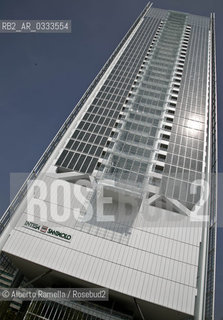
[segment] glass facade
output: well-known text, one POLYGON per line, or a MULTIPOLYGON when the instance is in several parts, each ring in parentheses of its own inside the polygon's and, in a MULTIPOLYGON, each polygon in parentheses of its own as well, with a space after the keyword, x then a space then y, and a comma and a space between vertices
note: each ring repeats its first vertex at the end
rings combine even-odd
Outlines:
MULTIPOLYGON (((186 208, 191 210, 201 197, 200 189, 195 193, 191 192, 191 183, 204 178, 207 167, 207 154, 208 142, 206 130, 208 115, 208 72, 210 19, 187 14, 156 9, 151 9, 144 18, 144 21, 126 50, 110 74, 67 145, 56 164, 63 167, 84 172, 92 173, 95 168, 101 173, 97 177, 111 180, 127 189, 134 187, 145 190, 149 183, 159 188, 158 193, 168 199, 174 199, 180 202, 186 208), (148 28, 153 32, 144 33, 148 28)), ((212 227, 210 234, 210 248, 215 242, 215 232, 212 227)), ((214 258, 212 249, 211 255, 213 268, 214 258)), ((217 127, 215 119, 213 130, 217 127)), ((212 140, 213 145, 217 144, 212 140)), ((211 202, 216 203, 216 199, 211 202)))
POLYGON ((109 145, 108 138, 113 135, 112 129, 118 124, 116 122, 119 118, 124 104, 129 94, 129 92, 150 44, 153 38, 160 21, 154 18, 148 18, 143 21, 119 60, 115 65, 104 84, 101 88, 79 124, 58 160, 55 164, 60 167, 85 173, 92 173, 97 164, 98 160, 102 153, 104 147, 109 145))
POLYGON ((207 90, 207 74, 209 19, 204 17, 197 26, 197 20, 184 13, 161 11, 157 9, 151 9, 111 72, 76 128, 56 163, 60 170, 73 170, 78 172, 92 174, 95 168, 103 173, 103 177, 124 184, 126 188, 134 186, 141 189, 146 187, 147 183, 160 187, 161 194, 179 201, 191 210, 200 197, 199 190, 196 195, 190 193, 191 182, 202 178, 202 173, 204 168, 205 132, 205 116, 207 112, 206 94, 207 90), (153 176, 152 172, 163 174, 159 177, 153 176))
POLYGON ((120 129, 113 139, 114 145, 112 149, 108 151, 109 154, 107 163, 105 165, 105 178, 109 178, 121 181, 131 186, 136 185, 141 188, 146 185, 151 177, 151 172, 153 169, 160 172, 163 172, 163 167, 158 165, 151 167, 155 156, 158 161, 165 162, 166 156, 158 153, 158 148, 157 143, 162 129, 170 131, 172 128, 169 123, 172 123, 173 119, 168 113, 174 114, 174 110, 168 108, 168 101, 171 90, 174 73, 176 66, 176 61, 178 57, 185 27, 186 15, 177 13, 170 13, 165 21, 161 21, 153 42, 150 47, 142 64, 126 103, 125 110, 126 110, 121 118, 120 129))
MULTIPOLYGON (((193 210, 201 196, 201 191, 198 187, 196 192, 192 192, 191 183, 206 177, 210 168, 207 157, 209 150, 207 129, 211 124, 213 133, 212 144, 212 162, 216 174, 216 93, 214 101, 210 101, 210 91, 215 89, 214 77, 215 71, 210 76, 210 71, 215 63, 213 14, 210 18, 152 8, 144 15, 143 21, 122 55, 112 70, 71 137, 55 164, 62 170, 67 169, 95 175, 97 179, 108 179, 123 188, 142 192, 150 189, 150 185, 157 188, 155 192, 161 196, 153 205, 165 208, 165 199, 177 200, 186 209, 193 210), (212 123, 209 123, 209 106, 212 102, 212 123), (212 33, 212 39, 210 35, 210 29, 212 33)), ((216 231, 216 197, 213 191, 212 200, 212 218, 209 239, 210 250, 208 268, 207 313, 210 320, 213 314, 213 301, 216 231)), ((216 190, 216 181, 213 177, 212 188, 216 190)))

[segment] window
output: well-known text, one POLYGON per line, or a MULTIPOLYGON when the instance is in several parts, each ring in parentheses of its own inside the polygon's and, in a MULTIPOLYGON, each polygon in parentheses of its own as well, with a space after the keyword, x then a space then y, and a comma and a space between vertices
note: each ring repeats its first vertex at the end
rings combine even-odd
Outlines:
POLYGON ((161 143, 160 145, 160 149, 165 150, 169 149, 168 148, 168 145, 161 143))
POLYGON ((169 140, 170 138, 170 136, 165 134, 163 134, 162 133, 161 138, 165 140, 169 140))
POLYGON ((60 166, 64 160, 68 152, 67 150, 64 150, 60 156, 56 163, 57 166, 60 166))
POLYGON ((165 161, 166 157, 166 156, 162 154, 158 154, 157 156, 157 160, 160 161, 165 161))
POLYGON ((165 168, 159 165, 156 165, 154 169, 154 171, 158 173, 162 173, 164 169, 165 168))

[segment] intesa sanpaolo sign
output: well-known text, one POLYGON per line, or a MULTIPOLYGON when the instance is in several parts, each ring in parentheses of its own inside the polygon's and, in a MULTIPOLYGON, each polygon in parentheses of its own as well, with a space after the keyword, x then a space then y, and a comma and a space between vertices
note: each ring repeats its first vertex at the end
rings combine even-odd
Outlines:
POLYGON ((61 232, 55 229, 49 227, 45 225, 40 225, 36 223, 32 222, 26 220, 24 224, 24 227, 35 230, 36 231, 40 232, 43 234, 47 234, 45 235, 52 236, 58 238, 62 240, 69 241, 70 243, 72 236, 69 234, 67 234, 63 232, 61 232))

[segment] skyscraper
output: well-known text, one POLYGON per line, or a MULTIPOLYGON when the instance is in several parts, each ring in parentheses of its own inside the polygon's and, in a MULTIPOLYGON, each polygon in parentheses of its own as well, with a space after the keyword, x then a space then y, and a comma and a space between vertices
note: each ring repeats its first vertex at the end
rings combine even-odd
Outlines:
POLYGON ((148 4, 95 79, 63 125, 2 218, 1 239, 2 261, 11 263, 35 286, 58 286, 105 287, 110 290, 110 301, 102 307, 98 304, 77 304, 31 302, 24 319, 31 319, 35 315, 49 319, 57 311, 69 320, 77 312, 101 319, 213 319, 214 297, 216 227, 216 174, 217 170, 216 121, 217 114, 216 107, 215 37, 214 14, 208 18, 185 13, 157 9, 148 4))

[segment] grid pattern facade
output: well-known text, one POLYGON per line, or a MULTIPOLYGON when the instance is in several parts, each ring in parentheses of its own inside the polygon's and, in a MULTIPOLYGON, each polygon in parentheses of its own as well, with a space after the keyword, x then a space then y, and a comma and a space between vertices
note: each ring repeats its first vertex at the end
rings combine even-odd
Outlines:
POLYGON ((200 193, 194 194, 190 191, 191 182, 201 178, 205 165, 204 155, 207 138, 205 130, 205 126, 206 116, 208 111, 207 106, 207 100, 208 56, 209 19, 207 18, 202 20, 203 24, 202 26, 194 24, 191 25, 190 39, 188 44, 187 53, 185 56, 184 70, 181 76, 180 88, 177 100, 176 109, 171 130, 170 141, 167 154, 165 167, 162 182, 162 191, 167 197, 176 199, 191 209, 200 197, 200 193))
MULTIPOLYGON (((142 187, 149 183, 155 185, 160 188, 160 194, 168 198, 177 200, 191 210, 200 198, 200 189, 194 195, 191 191, 191 183, 202 178, 206 169, 206 161, 205 154, 207 146, 207 135, 206 128, 208 108, 207 104, 208 92, 208 56, 210 19, 202 17, 153 8, 145 16, 143 22, 120 59, 113 69, 91 105, 88 109, 56 163, 57 166, 85 173, 92 173, 95 168, 104 173, 102 177, 131 186, 142 187), (160 174, 159 178, 153 176, 152 171, 160 174), (102 162, 98 162, 99 158, 103 158, 102 162)), ((215 233, 213 226, 210 231, 209 243, 210 251, 209 255, 208 274, 213 273, 215 261, 215 233)), ((213 287, 213 277, 209 276, 208 283, 207 312, 212 313, 213 287)), ((213 132, 214 138, 212 142, 214 148, 216 143, 215 138, 216 132, 213 132)), ((216 123, 214 109, 213 118, 216 123)), ((213 157, 212 162, 217 162, 213 157)))
POLYGON ((153 18, 144 18, 144 20, 119 60, 115 66, 97 95, 95 99, 89 107, 81 122, 79 124, 55 165, 65 168, 85 173, 92 173, 96 165, 104 147, 108 144, 108 136, 112 135, 112 130, 115 125, 118 118, 129 93, 131 87, 141 64, 152 40, 160 20, 153 18))
MULTIPOLYGON (((149 50, 132 89, 132 93, 126 105, 127 109, 126 115, 123 116, 123 123, 115 140, 115 146, 110 152, 105 177, 126 182, 131 185, 136 184, 137 186, 144 185, 148 180, 151 169, 151 161, 162 126, 166 131, 171 129, 167 122, 172 122, 172 118, 168 116, 169 109, 166 106, 173 76, 184 29, 185 29, 186 15, 178 13, 171 12, 166 21, 161 23, 154 38, 153 44, 149 50), (164 118, 167 123, 162 125, 164 118)), ((158 161, 165 161, 165 155, 158 154, 158 161)))
POLYGON ((78 125, 57 161, 56 166, 70 170, 91 174, 95 168, 105 172, 105 177, 118 181, 130 183, 139 187, 145 184, 148 180, 151 169, 162 174, 162 179, 150 178, 150 183, 159 186, 166 197, 178 200, 191 209, 200 197, 199 191, 195 194, 190 193, 191 182, 201 178, 204 167, 205 123, 206 108, 208 43, 209 22, 208 18, 197 19, 189 15, 156 9, 151 9, 119 60, 116 64, 78 125), (157 160, 165 163, 165 167, 158 165, 152 167, 153 152, 160 137, 164 142, 158 146, 168 154, 156 154, 157 160), (98 162, 99 158, 105 158, 102 164, 98 162), (160 128, 168 132, 160 134, 160 128), (185 26, 190 26, 184 34, 185 26), (104 152, 105 146, 109 151, 104 152))

